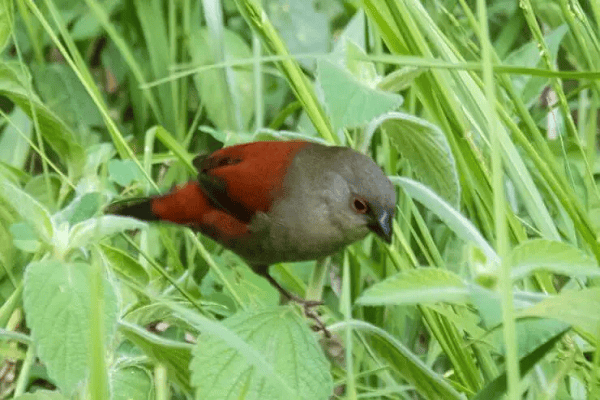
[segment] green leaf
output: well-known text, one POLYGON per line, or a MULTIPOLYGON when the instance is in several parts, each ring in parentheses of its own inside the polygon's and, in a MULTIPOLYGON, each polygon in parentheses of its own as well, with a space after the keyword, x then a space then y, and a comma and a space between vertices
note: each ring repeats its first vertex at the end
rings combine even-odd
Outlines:
MULTIPOLYGON (((553 349, 555 344, 559 341, 567 330, 567 328, 552 337, 530 353, 519 360, 519 371, 522 378, 549 352, 553 349)), ((499 376, 485 386, 477 395, 473 397, 473 400, 490 400, 499 399, 506 394, 507 382, 506 372, 502 372, 499 376)))
MULTIPOLYGON (((526 75, 513 75, 511 78, 515 89, 520 93, 524 103, 529 106, 538 101, 540 95, 544 89, 548 84, 549 78, 526 75)), ((545 65, 541 59, 541 53, 539 48, 539 44, 536 40, 532 40, 519 48, 506 57, 503 64, 528 67, 541 67, 545 65)), ((559 46, 569 29, 568 24, 562 24, 551 32, 545 36, 545 41, 550 53, 551 60, 555 61, 557 56, 559 46)))
POLYGON ((519 312, 517 316, 520 318, 525 317, 539 317, 556 319, 581 328, 594 336, 600 329, 600 288, 595 287, 574 291, 563 291, 559 295, 548 298, 534 305, 519 312))
POLYGON ((119 249, 105 245, 101 245, 102 251, 115 272, 123 277, 136 283, 143 287, 149 284, 149 276, 146 270, 134 259, 125 252, 119 249))
POLYGON ((364 85, 360 82, 346 70, 335 65, 329 61, 319 60, 318 65, 318 81, 323 92, 325 104, 335 129, 358 127, 367 123, 376 117, 397 108, 402 104, 403 98, 399 95, 380 91, 364 85))
MULTIPOLYGON (((502 323, 502 307, 499 293, 495 290, 491 290, 478 285, 470 285, 469 288, 471 291, 471 301, 479 311, 479 315, 483 323, 484 328, 491 329, 502 323)), ((516 310, 524 309, 545 299, 547 296, 543 294, 531 293, 529 292, 513 291, 514 301, 514 306, 516 310)))
POLYGON ((444 377, 434 371, 420 359, 422 358, 415 354, 398 340, 387 332, 380 328, 363 321, 354 320, 350 320, 331 325, 329 329, 339 331, 348 328, 365 335, 372 344, 371 348, 376 352, 377 356, 391 366, 390 369, 398 372, 407 381, 411 384, 414 388, 424 399, 437 400, 455 400, 464 399, 464 396, 458 393, 444 377))
POLYGON ((408 89, 413 83, 415 79, 425 72, 425 69, 416 67, 408 66, 394 71, 387 75, 379 82, 378 87, 381 90, 392 92, 402 91, 408 89))
POLYGON ((100 204, 102 199, 102 194, 95 192, 92 192, 82 195, 74 205, 73 211, 68 221, 71 226, 91 218, 97 213, 100 208, 100 204))
POLYGON ((195 156, 196 155, 190 155, 178 140, 170 134, 167 130, 160 126, 152 127, 148 132, 148 134, 152 133, 155 134, 157 139, 180 160, 183 162, 186 167, 192 174, 196 175, 198 171, 197 171, 192 162, 195 156))
POLYGON ((151 374, 146 369, 134 366, 129 366, 127 367, 119 368, 111 373, 111 384, 112 400, 150 400, 154 399, 154 389, 151 374))
MULTIPOLYGON (((502 309, 500 297, 498 292, 484 289, 476 285, 470 286, 473 305, 477 307, 484 326, 491 330, 491 340, 489 340, 499 354, 505 354, 505 346, 502 322, 502 309)), ((520 357, 526 355, 548 339, 570 327, 565 323, 551 319, 526 318, 516 320, 516 332, 518 355, 520 357)), ((517 310, 532 306, 532 302, 540 299, 535 299, 528 292, 516 292, 514 298, 514 303, 517 310)))
POLYGON ((51 213, 56 212, 57 202, 62 183, 60 176, 54 173, 50 172, 47 174, 41 174, 34 176, 28 180, 23 189, 26 192, 30 195, 51 213))
POLYGON ((13 0, 0 0, 0 54, 4 48, 7 44, 12 32, 13 28, 14 19, 14 15, 13 0))
POLYGON ((92 176, 96 177, 97 175, 98 168, 107 164, 111 157, 114 151, 113 145, 109 143, 101 143, 96 145, 90 146, 86 148, 86 160, 83 173, 84 176, 92 176))
MULTIPOLYGON (((203 69, 194 75, 194 83, 202 100, 209 118, 219 130, 240 130, 237 123, 238 119, 242 129, 247 129, 254 112, 254 92, 252 72, 249 68, 232 68, 228 66, 220 68, 203 69), (227 81, 227 87, 223 87, 223 81, 227 81), (229 96, 226 92, 232 92, 229 96), (224 72, 221 68, 226 68, 224 72)), ((209 65, 215 63, 211 42, 211 36, 207 29, 192 29, 191 34, 191 42, 195 44, 189 48, 190 54, 195 65, 209 65)), ((240 59, 248 60, 252 58, 252 52, 244 40, 234 31, 223 29, 223 44, 225 53, 225 59, 233 61, 240 59)))
MULTIPOLYGON (((86 8, 82 15, 74 22, 72 28, 70 29, 70 33, 75 41, 91 40, 96 36, 103 35, 102 27, 98 17, 95 13, 86 8)), ((103 11, 109 16, 120 3, 120 0, 107 0, 98 4, 105 10, 103 11)), ((108 64, 112 68, 114 65, 108 64)))
POLYGON ((16 397, 12 400, 69 400, 64 395, 57 391, 39 390, 33 393, 27 393, 16 397))
POLYGON ((175 310, 203 332, 193 352, 193 359, 190 366, 193 384, 196 388, 196 399, 279 399, 327 400, 332 395, 333 383, 326 358, 305 321, 289 306, 241 312, 217 324, 187 310, 175 310))
POLYGON ((30 147, 29 143, 27 139, 31 139, 32 133, 32 123, 28 116, 23 112, 21 108, 16 108, 11 112, 9 117, 12 123, 7 124, 0 138, 0 160, 12 166, 20 169, 24 169, 25 162, 29 153, 30 147))
MULTIPOLYGON (((365 51, 351 40, 346 40, 344 44, 346 55, 345 60, 345 65, 349 72, 361 82, 372 88, 376 88, 381 78, 378 74, 374 63, 369 61, 364 61, 367 57, 365 51)), ((380 87, 378 89, 384 91, 380 87)))
POLYGON ((389 177, 393 183, 402 187, 409 196, 421 203, 429 210, 437 215, 443 221, 447 224, 449 228, 461 238, 467 242, 471 242, 481 250, 490 262, 497 263, 499 258, 493 249, 472 223, 430 189, 419 182, 407 178, 397 177, 389 177))
POLYGON ((100 126, 104 125, 101 115, 87 91, 73 70, 67 64, 52 63, 54 64, 35 65, 31 66, 31 70, 37 91, 45 104, 49 106, 69 127, 76 127, 76 131, 81 139, 81 143, 86 143, 90 135, 92 126, 100 126))
POLYGON ((595 258, 589 255, 576 247, 563 242, 541 239, 533 239, 525 242, 514 248, 511 254, 511 264, 512 268, 511 275, 512 279, 516 280, 525 278, 534 271, 543 270, 558 274, 574 277, 596 277, 600 276, 600 269, 595 258))
MULTIPOLYGON (((46 366, 50 377, 64 393, 71 393, 87 375, 90 356, 89 342, 91 325, 90 265, 82 263, 64 263, 57 261, 42 261, 29 264, 26 269, 23 299, 28 325, 31 329, 33 339, 37 349, 37 353, 46 366)), ((106 344, 113 334, 117 318, 117 299, 111 283, 103 279, 104 293, 103 303, 104 319, 104 335, 106 344)))
POLYGON ((431 267, 429 268, 420 268, 399 273, 371 286, 357 299, 357 304, 368 305, 382 305, 386 304, 403 305, 410 305, 426 303, 445 302, 457 304, 463 304, 468 302, 470 298, 470 292, 464 281, 458 276, 447 270, 431 267))
POLYGON ((7 181, 1 181, 0 186, 1 194, 6 202, 10 204, 35 230, 39 238, 45 243, 50 243, 54 233, 54 228, 51 219, 50 214, 46 208, 39 203, 32 197, 19 188, 11 184, 7 181))
MULTIPOLYGON (((330 41, 329 23, 325 14, 316 10, 315 7, 316 3, 303 0, 270 0, 265 3, 265 8, 278 31, 292 54, 324 54, 328 52, 330 41)), ((300 58, 299 61, 303 66, 312 70, 314 66, 313 58, 300 58)))
POLYGON ((114 159, 109 162, 108 166, 109 178, 121 186, 126 187, 130 185, 134 181, 138 180, 142 177, 138 168, 134 161, 130 160, 122 160, 114 159))
MULTIPOLYGON (((536 348, 559 333, 564 331, 570 329, 570 325, 563 322, 550 319, 527 318, 516 321, 516 332, 518 355, 520 357, 528 354, 536 348)), ((492 336, 495 346, 501 354, 506 355, 506 348, 504 340, 504 336, 502 324, 492 331, 492 336)))
POLYGON ((70 232, 69 248, 75 248, 89 244, 98 241, 104 237, 129 230, 145 229, 148 225, 144 222, 139 221, 132 218, 108 215, 98 217, 86 220, 75 225, 70 232))
POLYGON ((20 75, 23 73, 19 65, 5 63, 0 65, 0 95, 5 96, 17 105, 31 118, 35 111, 39 124, 41 133, 43 137, 58 154, 62 159, 74 163, 78 168, 83 161, 84 157, 83 148, 75 141, 73 133, 65 123, 58 117, 44 104, 40 100, 35 94, 30 91, 25 83, 30 78, 20 75))
POLYGON ((431 188, 454 207, 458 205, 460 198, 460 187, 456 164, 446 137, 438 127, 424 120, 407 114, 396 112, 392 112, 384 115, 370 123, 365 132, 365 137, 370 138, 374 130, 379 126, 386 131, 392 143, 396 148, 409 162, 414 172, 424 184, 431 188))
POLYGON ((19 222, 11 225, 10 230, 13 240, 13 244, 19 249, 26 252, 36 252, 40 247, 40 243, 37 236, 35 231, 31 224, 27 222, 19 222))
POLYGON ((119 323, 119 332, 144 352, 147 356, 160 363, 166 366, 168 378, 176 383, 184 391, 190 393, 191 391, 188 368, 190 364, 192 345, 175 341, 157 336, 138 326, 123 321, 119 323))

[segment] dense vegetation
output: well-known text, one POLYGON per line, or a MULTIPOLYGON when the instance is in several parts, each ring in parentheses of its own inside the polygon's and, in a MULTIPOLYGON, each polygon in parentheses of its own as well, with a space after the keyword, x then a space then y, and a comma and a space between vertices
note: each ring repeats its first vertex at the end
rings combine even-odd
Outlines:
POLYGON ((300 399, 357 398, 492 399, 507 395, 512 399, 583 399, 599 397, 600 271, 600 199, 597 136, 600 95, 600 2, 593 0, 449 0, 104 0, 66 1, 0 0, 0 398, 39 399, 300 399), (349 146, 371 155, 399 189, 393 242, 389 247, 372 235, 330 259, 272 266, 274 277, 294 293, 326 302, 319 310, 333 336, 330 340, 313 330, 296 305, 280 305, 277 291, 250 270, 239 257, 189 229, 104 215, 102 209, 114 200, 159 193, 193 177, 192 156, 237 143, 295 138, 349 146))

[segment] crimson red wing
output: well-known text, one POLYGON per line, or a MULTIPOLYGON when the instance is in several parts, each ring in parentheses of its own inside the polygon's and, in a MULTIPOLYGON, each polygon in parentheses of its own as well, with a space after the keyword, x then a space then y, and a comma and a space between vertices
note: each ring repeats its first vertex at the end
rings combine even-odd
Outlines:
POLYGON ((276 195, 282 195, 281 190, 287 169, 297 153, 309 143, 304 141, 291 141, 287 142, 257 142, 228 147, 218 150, 207 156, 199 156, 193 161, 199 172, 198 180, 203 190, 209 198, 221 208, 233 215, 241 221, 248 222, 256 212, 268 213, 276 195))

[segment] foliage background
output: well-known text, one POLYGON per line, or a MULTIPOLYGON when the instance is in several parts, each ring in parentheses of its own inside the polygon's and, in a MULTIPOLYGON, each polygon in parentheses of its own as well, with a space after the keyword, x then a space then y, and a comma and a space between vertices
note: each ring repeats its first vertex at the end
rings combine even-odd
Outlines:
POLYGON ((286 0, 106 0, 64 1, 0 0, 0 317, 1 397, 25 399, 105 398, 121 399, 440 398, 598 398, 600 295, 598 280, 600 212, 597 145, 600 45, 600 3, 594 1, 286 0), (325 300, 321 311, 334 337, 328 341, 312 331, 295 306, 280 306, 277 292, 233 254, 186 229, 102 215, 102 209, 113 200, 163 192, 193 176, 192 156, 228 145, 255 140, 300 138, 357 148, 373 157, 399 188, 393 244, 389 247, 370 237, 328 260, 273 266, 277 280, 296 293, 325 300))

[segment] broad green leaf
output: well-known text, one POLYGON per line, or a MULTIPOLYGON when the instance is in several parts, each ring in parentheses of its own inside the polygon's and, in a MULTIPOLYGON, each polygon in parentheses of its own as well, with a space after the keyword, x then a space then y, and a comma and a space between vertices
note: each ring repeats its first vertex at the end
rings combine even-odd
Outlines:
POLYGON ((25 162, 30 150, 30 146, 28 140, 32 135, 32 123, 28 116, 23 112, 21 108, 15 108, 9 115, 11 123, 7 124, 0 138, 0 160, 16 168, 23 169, 25 162))
POLYGON ((70 233, 69 247, 74 248, 96 242, 104 237, 129 230, 146 229, 148 224, 131 218, 109 215, 105 215, 96 218, 88 219, 77 224, 73 227, 70 233))
POLYGON ((402 104, 403 98, 396 94, 384 92, 368 87, 360 82, 346 70, 335 65, 329 61, 319 60, 318 65, 318 81, 323 92, 325 104, 335 129, 348 128, 355 128, 365 124, 382 114, 398 108, 402 104))
MULTIPOLYGON (((365 36, 366 22, 365 13, 360 7, 353 15, 349 22, 344 26, 342 31, 336 31, 336 39, 333 44, 332 54, 345 54, 347 47, 347 42, 351 42, 358 48, 364 52, 366 39, 365 36)), ((350 56, 348 53, 348 59, 350 56)))
POLYGON ((176 311, 188 320, 202 332, 193 353, 193 359, 190 366, 192 373, 192 382, 196 389, 196 399, 234 399, 243 398, 248 400, 287 399, 326 400, 333 394, 333 383, 328 363, 312 332, 307 326, 306 321, 297 314, 292 307, 284 306, 251 311, 243 311, 217 324, 187 310, 176 311))
POLYGON ((112 400, 154 400, 154 390, 151 373, 144 368, 133 366, 126 366, 128 367, 119 368, 111 373, 111 386, 112 400))
MULTIPOLYGON (((95 13, 86 8, 84 12, 73 24, 72 28, 70 29, 70 33, 75 41, 80 41, 94 39, 94 37, 104 34, 101 24, 95 13)), ((107 14, 110 15, 115 8, 120 5, 120 0, 107 0, 99 3, 107 14)), ((106 64, 104 65, 110 65, 111 69, 114 66, 110 64, 106 64)))
POLYGON ((557 295, 546 299, 533 306, 520 311, 517 315, 519 318, 524 317, 535 317, 556 319, 581 328, 594 336, 600 329, 600 288, 595 287, 574 291, 564 291, 557 295))
POLYGON ((466 284, 460 277, 449 271, 437 268, 430 267, 428 268, 420 268, 399 273, 371 286, 357 299, 357 303, 364 305, 381 305, 385 304, 406 305, 411 305, 427 303, 444 302, 462 304, 469 302, 470 293, 466 284))
POLYGON ((365 335, 367 339, 372 344, 371 349, 394 370, 413 386, 416 391, 425 399, 434 400, 458 400, 464 398, 449 382, 423 362, 420 357, 415 354, 392 335, 380 328, 363 321, 355 320, 350 320, 330 325, 330 330, 339 332, 349 328, 365 335))
POLYGON ((389 179, 394 183, 402 187, 408 195, 419 202, 445 222, 452 231, 465 241, 471 242, 483 252, 490 262, 496 263, 500 260, 494 250, 471 222, 429 188, 418 182, 410 179, 396 176, 389 179))
POLYGON ((14 15, 13 0, 0 0, 0 54, 4 48, 7 44, 12 32, 14 20, 14 15))
POLYGON ((0 181, 0 194, 4 199, 8 203, 34 228, 39 238, 45 243, 50 243, 54 233, 54 228, 48 210, 27 193, 6 181, 0 181))
MULTIPOLYGON (((567 329, 564 329, 546 341, 530 353, 523 357, 519 361, 519 371, 522 377, 526 375, 541 359, 553 349, 555 344, 562 338, 567 329)), ((503 372, 496 378, 485 386, 477 395, 473 397, 473 400, 488 400, 501 399, 506 393, 507 381, 506 372, 503 372)))
POLYGON ((595 258, 589 255, 576 247, 563 242, 541 239, 534 239, 523 243, 514 248, 511 254, 511 264, 512 268, 511 275, 512 279, 516 280, 525 278, 534 271, 543 270, 558 274, 574 277, 596 277, 600 276, 600 269, 595 258))
POLYGON ((70 225, 74 225, 78 223, 86 220, 92 217, 97 213, 100 208, 100 204, 102 200, 102 195, 97 192, 92 192, 82 195, 74 205, 74 207, 68 221, 70 225))
POLYGON ((83 161, 84 152, 82 147, 75 141, 73 133, 63 121, 58 117, 44 104, 40 100, 35 94, 30 91, 25 82, 30 78, 20 75, 23 73, 20 66, 16 64, 9 64, 5 63, 0 65, 0 95, 5 96, 17 105, 31 118, 35 111, 39 124, 41 133, 43 137, 53 149, 63 160, 67 160, 75 163, 78 168, 83 161))
MULTIPOLYGON (((520 319, 516 321, 516 333, 518 356, 521 357, 526 355, 559 333, 564 331, 570 329, 570 325, 563 322, 550 319, 527 318, 525 319, 520 319)), ((492 341, 496 348, 502 355, 506 355, 506 348, 504 340, 504 334, 501 325, 492 331, 492 341)))
MULTIPOLYGON (((502 323, 502 309, 500 295, 497 290, 491 290, 478 285, 470 285, 469 288, 471 292, 471 301, 477 308, 485 328, 492 329, 502 323)), ((520 291, 513 291, 513 303, 516 310, 525 309, 548 298, 546 294, 520 291)))
POLYGON ((402 91, 410 87, 413 83, 416 78, 422 74, 426 70, 423 68, 408 66, 403 68, 395 70, 386 76, 379 82, 378 87, 381 90, 392 92, 402 91))
POLYGON ((53 63, 54 64, 32 65, 31 70, 36 89, 44 104, 48 105, 69 127, 73 127, 81 139, 80 143, 88 143, 92 127, 104 125, 101 115, 87 91, 73 70, 67 64, 53 63))
POLYGON ((86 160, 83 172, 83 176, 93 175, 97 175, 98 168, 106 164, 109 160, 114 151, 113 145, 109 143, 101 143, 96 145, 90 146, 86 148, 86 160))
POLYGON ((149 276, 146 270, 134 259, 125 252, 123 250, 105 245, 101 245, 102 251, 115 272, 120 275, 142 286, 146 286, 149 282, 149 276))
POLYGON ((57 206, 57 201, 61 187, 61 178, 55 173, 50 172, 47 174, 39 174, 30 178, 22 189, 29 194, 52 214, 52 213, 56 212, 57 206))
POLYGON ((10 232, 12 236, 14 246, 23 251, 28 252, 36 252, 40 247, 40 243, 37 236, 35 231, 31 224, 27 222, 20 222, 10 225, 10 232))
MULTIPOLYGON (((194 82, 209 118, 221 130, 239 130, 237 123, 238 117, 242 129, 247 128, 253 115, 254 88, 251 68, 233 68, 224 66, 219 68, 205 69, 200 71, 194 75, 194 82), (223 88, 224 75, 227 79, 227 88, 223 88), (232 92, 230 96, 222 90, 227 90, 232 92), (235 101, 230 105, 232 96, 235 101)), ((211 38, 207 29, 193 29, 191 33, 191 40, 194 45, 189 48, 190 54, 195 65, 209 65, 215 63, 211 46, 211 38)), ((224 29, 223 35, 225 59, 233 61, 237 59, 249 59, 253 56, 250 48, 238 34, 230 30, 224 29)))
MULTIPOLYGON (((90 356, 89 344, 91 324, 90 265, 82 263, 64 263, 57 261, 42 261, 30 263, 27 267, 25 275, 25 284, 23 296, 24 307, 27 315, 27 323, 31 330, 37 353, 46 366, 50 377, 64 393, 71 393, 87 375, 90 356)), ((109 343, 114 331, 117 318, 117 299, 112 286, 107 280, 103 279, 104 295, 103 302, 105 343, 109 343)))
MULTIPOLYGON (((329 23, 325 14, 320 10, 315 9, 316 3, 303 0, 269 0, 265 2, 265 9, 268 13, 274 25, 287 45, 289 51, 293 54, 324 54, 328 52, 330 41, 329 23)), ((303 66, 312 70, 314 67, 314 58, 302 58, 298 60, 303 66)))
MULTIPOLYGON (((10 271, 15 265, 22 265, 20 258, 20 252, 13 243, 13 236, 10 231, 10 226, 15 223, 19 222, 22 219, 17 215, 8 211, 6 202, 0 197, 0 264, 3 264, 6 269, 10 271), (1 211, 3 208, 5 212, 1 211)), ((0 326, 6 326, 1 324, 0 324, 0 326)))
MULTIPOLYGON (((351 74, 368 87, 373 88, 377 88, 377 84, 381 79, 376 70, 374 63, 369 61, 365 61, 366 57, 366 54, 363 49, 353 42, 348 39, 345 44, 346 56, 346 67, 351 74)), ((378 88, 382 90, 384 89, 378 88)))
POLYGON ((413 170, 422 182, 456 208, 460 199, 460 187, 456 164, 446 137, 438 127, 424 120, 407 114, 396 112, 392 112, 384 115, 371 122, 365 131, 365 136, 368 141, 376 127, 384 129, 397 150, 408 160, 413 170))
POLYGON ((145 329, 121 320, 119 324, 119 332, 144 352, 145 355, 158 362, 166 366, 168 378, 178 385, 185 392, 191 393, 192 389, 190 385, 189 370, 188 370, 191 358, 192 345, 163 338, 149 332, 145 329))
MULTIPOLYGON (((547 85, 549 79, 544 77, 538 77, 527 75, 513 75, 511 78, 516 90, 521 94, 524 102, 529 106, 533 103, 539 100, 539 97, 542 91, 547 85)), ((510 54, 504 59, 504 64, 509 65, 532 67, 541 66, 542 63, 541 58, 542 54, 539 48, 539 44, 536 40, 532 40, 510 54)), ((545 36, 546 45, 550 52, 551 59, 555 62, 560 43, 569 29, 567 24, 563 24, 545 36)))
POLYGON ((139 180, 142 176, 137 166, 134 161, 130 160, 124 160, 112 159, 108 164, 109 178, 121 186, 126 187, 130 185, 134 181, 139 180))

